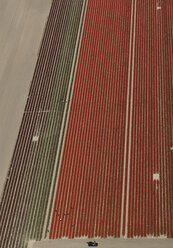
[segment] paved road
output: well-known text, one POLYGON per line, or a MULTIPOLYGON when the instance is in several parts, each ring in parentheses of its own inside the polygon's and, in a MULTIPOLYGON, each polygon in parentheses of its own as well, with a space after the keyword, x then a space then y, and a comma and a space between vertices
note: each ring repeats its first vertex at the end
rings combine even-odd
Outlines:
MULTIPOLYGON (((113 239, 95 239, 98 243, 98 248, 140 248, 138 247, 145 248, 172 248, 173 242, 173 240, 153 239, 142 239, 144 240, 134 239, 129 240, 121 239, 115 239, 111 238, 113 239)), ((73 239, 69 240, 63 240, 45 241, 33 243, 29 248, 77 248, 86 248, 88 247, 86 243, 86 242, 91 241, 93 240, 91 239, 73 239)))

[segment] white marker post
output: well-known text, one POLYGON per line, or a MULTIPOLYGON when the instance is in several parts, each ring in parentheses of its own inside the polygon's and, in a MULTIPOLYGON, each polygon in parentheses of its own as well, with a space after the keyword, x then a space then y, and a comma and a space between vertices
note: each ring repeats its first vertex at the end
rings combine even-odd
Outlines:
POLYGON ((160 175, 158 173, 154 173, 153 176, 153 182, 154 180, 159 181, 160 179, 160 175))
POLYGON ((32 142, 33 141, 34 142, 38 142, 39 136, 33 136, 32 142))

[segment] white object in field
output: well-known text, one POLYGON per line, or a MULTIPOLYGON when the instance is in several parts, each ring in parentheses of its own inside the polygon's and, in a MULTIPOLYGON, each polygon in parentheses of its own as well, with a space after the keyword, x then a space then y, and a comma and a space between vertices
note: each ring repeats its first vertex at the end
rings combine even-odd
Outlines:
POLYGON ((33 140, 31 141, 35 142, 39 142, 38 141, 39 136, 33 136, 33 140))
POLYGON ((170 147, 170 150, 173 151, 173 147, 170 147))
POLYGON ((153 180, 160 180, 160 177, 158 173, 154 173, 153 176, 153 180))
POLYGON ((160 10, 161 8, 161 6, 157 6, 157 10, 160 10))

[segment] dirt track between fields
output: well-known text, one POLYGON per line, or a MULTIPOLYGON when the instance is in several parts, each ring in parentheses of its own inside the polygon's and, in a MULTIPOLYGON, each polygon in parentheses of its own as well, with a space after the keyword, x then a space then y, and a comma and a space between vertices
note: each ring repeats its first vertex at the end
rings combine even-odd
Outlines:
MULTIPOLYGON (((173 245, 173 239, 124 239, 115 239, 112 238, 108 239, 95 239, 98 243, 98 248, 147 248, 171 248, 173 245)), ((47 241, 37 242, 32 246, 30 247, 37 248, 64 248, 86 248, 88 247, 86 242, 92 240, 84 239, 78 239, 70 240, 60 239, 62 240, 57 240, 47 241)))

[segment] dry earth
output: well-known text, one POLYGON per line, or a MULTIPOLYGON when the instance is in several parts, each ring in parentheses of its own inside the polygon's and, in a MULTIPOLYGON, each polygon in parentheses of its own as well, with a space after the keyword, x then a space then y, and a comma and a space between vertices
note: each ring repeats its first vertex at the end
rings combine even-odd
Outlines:
POLYGON ((3 188, 12 156, 24 109, 25 105, 37 58, 40 44, 52 1, 50 0, 0 0, 0 79, 0 197, 2 196, 3 188))
MULTIPOLYGON (((99 243, 98 248, 148 248, 172 248, 173 246, 173 239, 123 239, 117 239, 112 238, 108 239, 94 239, 99 243)), ((70 240, 62 239, 60 240, 45 241, 37 242, 33 243, 32 241, 30 244, 30 248, 80 248, 87 248, 88 246, 86 242, 92 240, 86 239, 76 239, 70 240)))

